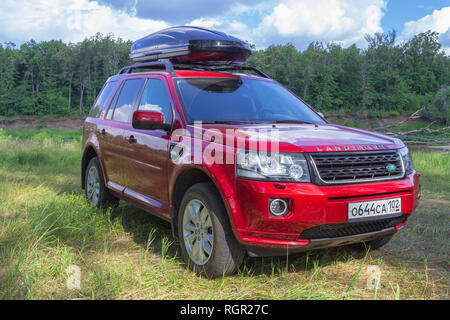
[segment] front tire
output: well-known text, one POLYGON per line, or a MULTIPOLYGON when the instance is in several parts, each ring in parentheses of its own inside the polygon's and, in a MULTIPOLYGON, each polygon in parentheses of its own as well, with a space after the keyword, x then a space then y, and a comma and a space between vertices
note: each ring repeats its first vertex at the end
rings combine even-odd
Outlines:
POLYGON ((86 169, 85 176, 85 185, 84 187, 87 200, 92 207, 102 208, 108 205, 114 206, 118 204, 119 200, 115 196, 110 193, 105 184, 103 174, 98 158, 94 156, 90 161, 86 169))
POLYGON ((235 273, 241 265, 245 254, 245 250, 237 241, 233 235, 226 210, 223 203, 222 199, 213 184, 209 183, 201 183, 193 186, 186 191, 181 203, 178 214, 178 233, 182 253, 188 263, 188 266, 198 274, 210 278, 215 278, 224 275, 229 275, 235 273))

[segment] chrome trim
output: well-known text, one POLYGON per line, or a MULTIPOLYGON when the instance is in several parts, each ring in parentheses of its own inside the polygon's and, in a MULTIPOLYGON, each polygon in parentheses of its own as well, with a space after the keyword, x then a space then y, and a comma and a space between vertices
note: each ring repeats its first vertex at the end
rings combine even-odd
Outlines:
MULTIPOLYGON (((314 172, 314 178, 319 180, 322 185, 333 185, 359 183, 370 182, 374 182, 389 181, 396 180, 404 178, 406 174, 405 169, 405 165, 402 157, 398 149, 394 151, 399 155, 400 161, 402 165, 402 174, 394 176, 375 178, 356 179, 348 180, 330 181, 326 181, 322 179, 319 172, 313 157, 312 154, 305 154, 310 162, 313 168, 314 172)), ((349 152, 345 154, 356 153, 354 152, 349 152)), ((362 153, 359 150, 358 153, 362 153)), ((369 152, 371 151, 366 151, 369 152)))
POLYGON ((121 186, 121 185, 111 181, 108 181, 107 185, 108 189, 112 189, 117 192, 122 193, 124 191, 125 187, 121 186))
MULTIPOLYGON (((143 52, 145 52, 151 50, 155 50, 159 49, 162 50, 162 46, 154 45, 153 46, 149 46, 142 48, 133 50, 133 52, 137 54, 143 52)), ((174 48, 164 49, 166 53, 167 52, 176 52, 182 50, 189 50, 189 45, 185 45, 183 46, 179 46, 174 48)), ((154 55, 156 53, 154 53, 150 55, 154 55)))

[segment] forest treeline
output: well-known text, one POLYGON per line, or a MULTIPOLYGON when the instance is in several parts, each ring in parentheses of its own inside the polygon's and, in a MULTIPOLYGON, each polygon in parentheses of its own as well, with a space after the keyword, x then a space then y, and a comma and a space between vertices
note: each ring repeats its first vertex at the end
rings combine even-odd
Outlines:
POLYGON ((107 78, 118 72, 125 65, 130 64, 129 54, 132 42, 120 39, 116 40, 112 35, 105 36, 98 34, 77 44, 66 44, 61 41, 53 41, 36 42, 32 40, 17 47, 14 43, 9 42, 0 47, 0 115, 7 116, 64 116, 86 115, 107 78))
MULTIPOLYGON (((367 45, 363 50, 355 45, 345 48, 339 44, 314 42, 304 51, 299 51, 292 44, 271 46, 263 50, 254 51, 247 63, 264 71, 291 90, 319 111, 326 113, 352 113, 364 118, 413 112, 426 106, 425 115, 431 120, 438 120, 448 124, 450 93, 450 57, 443 52, 436 33, 430 31, 419 34, 406 43, 397 41, 395 31, 366 36, 367 45)), ((61 41, 27 42, 18 47, 11 42, 0 46, 0 116, 63 116, 86 115, 106 79, 125 65, 132 63, 128 57, 131 41, 117 40, 111 35, 98 34, 77 44, 66 44, 61 41)))

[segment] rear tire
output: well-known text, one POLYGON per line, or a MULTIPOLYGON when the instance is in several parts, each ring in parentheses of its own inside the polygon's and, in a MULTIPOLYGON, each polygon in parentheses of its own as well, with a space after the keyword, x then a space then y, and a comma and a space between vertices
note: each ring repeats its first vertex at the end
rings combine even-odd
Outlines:
POLYGON ((97 157, 93 157, 90 161, 86 169, 85 176, 85 185, 84 187, 87 200, 92 207, 101 208, 107 206, 115 206, 119 204, 119 199, 112 195, 109 190, 106 186, 101 166, 97 157))
POLYGON ((233 235, 226 210, 221 197, 212 183, 200 183, 193 186, 186 191, 181 203, 178 214, 178 233, 182 253, 188 264, 188 266, 198 274, 210 278, 215 278, 224 275, 230 275, 236 272, 242 263, 245 253, 244 247, 240 245, 233 235))

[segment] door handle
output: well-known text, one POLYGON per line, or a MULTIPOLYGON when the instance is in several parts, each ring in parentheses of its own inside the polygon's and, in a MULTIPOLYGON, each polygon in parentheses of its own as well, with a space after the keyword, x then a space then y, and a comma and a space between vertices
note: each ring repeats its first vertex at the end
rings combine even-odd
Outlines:
POLYGON ((126 136, 124 139, 131 144, 133 144, 137 142, 137 139, 132 135, 130 136, 126 136))

